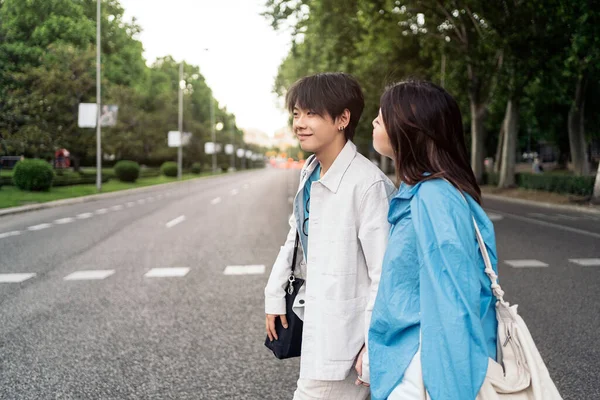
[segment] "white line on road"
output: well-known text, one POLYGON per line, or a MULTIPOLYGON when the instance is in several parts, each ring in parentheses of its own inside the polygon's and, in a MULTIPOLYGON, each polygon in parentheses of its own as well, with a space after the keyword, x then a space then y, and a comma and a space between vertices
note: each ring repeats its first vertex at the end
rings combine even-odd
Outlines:
POLYGON ((118 211, 123 210, 123 205, 116 205, 109 208, 111 209, 109 210, 114 211, 118 211))
POLYGON ((166 223, 166 226, 167 228, 171 228, 184 221, 185 221, 186 217, 183 215, 180 216, 166 223))
POLYGON ((66 224, 70 223, 75 221, 75 218, 71 217, 67 217, 67 218, 58 219, 54 221, 54 223, 59 225, 66 224))
POLYGON ((94 214, 87 212, 89 213, 82 213, 78 215, 77 214, 77 219, 87 219, 92 217, 93 215, 94 214))
POLYGON ((264 274, 265 270, 265 265, 239 265, 235 266, 227 266, 224 271, 224 275, 257 275, 264 274))
POLYGON ((6 274, 0 274, 0 283, 19 283, 29 279, 35 276, 37 274, 33 273, 10 273, 6 274))
POLYGON ((21 232, 19 231, 10 231, 12 232, 8 232, 2 233, 0 235, 0 239, 6 238, 9 237, 17 236, 21 234, 21 232))
POLYGON ((44 224, 40 224, 28 227, 27 229, 30 231, 37 231, 45 229, 50 228, 52 225, 48 223, 42 223, 44 224))
POLYGON ((154 197, 149 197, 145 199, 149 202, 153 202, 155 200, 154 197))
POLYGON ((108 209, 104 208, 100 209, 99 209, 95 211, 96 214, 100 215, 108 213, 108 209))
POLYGON ((136 203, 141 204, 143 204, 147 201, 144 199, 140 199, 136 201, 138 202, 136 203))
POLYGON ((577 264, 581 266, 600 266, 600 258, 590 258, 588 259, 569 259, 570 262, 577 264))
POLYGON ((576 233, 600 239, 600 234, 580 229, 565 226, 557 224, 539 220, 532 218, 525 217, 503 212, 495 211, 494 212, 499 214, 513 219, 522 221, 530 223, 534 223, 540 225, 560 229, 574 233, 576 233))
POLYGON ((215 205, 221 202, 222 198, 221 200, 221 197, 218 197, 214 199, 211 202, 212 205, 215 205))
POLYGON ((522 260, 507 260, 504 262, 514 268, 533 268, 548 267, 548 264, 542 262, 538 260, 529 260, 526 259, 522 260))
POLYGON ((134 207, 136 203, 132 201, 131 202, 127 202, 126 205, 129 208, 134 207))
POLYGON ((499 221, 505 218, 501 215, 493 213, 489 212, 491 213, 487 213, 488 218, 492 221, 499 221))
POLYGON ((84 271, 79 271, 72 273, 62 279, 67 281, 80 280, 102 280, 114 274, 116 270, 88 270, 84 271))
POLYGON ((239 194, 239 190, 235 189, 234 188, 231 192, 231 195, 234 196, 238 194, 239 194))
POLYGON ((154 268, 147 272, 144 276, 147 277, 182 277, 186 275, 190 270, 190 268, 180 267, 176 267, 172 268, 154 268))

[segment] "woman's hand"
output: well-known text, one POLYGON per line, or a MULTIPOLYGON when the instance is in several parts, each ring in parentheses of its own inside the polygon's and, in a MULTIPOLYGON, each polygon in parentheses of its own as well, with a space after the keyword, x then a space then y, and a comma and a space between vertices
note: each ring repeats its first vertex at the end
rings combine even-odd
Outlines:
POLYGON ((370 384, 361 380, 362 373, 363 357, 363 356, 366 351, 366 345, 364 345, 359 353, 355 366, 355 369, 358 375, 358 377, 355 383, 357 386, 362 385, 366 387, 370 387, 370 384))

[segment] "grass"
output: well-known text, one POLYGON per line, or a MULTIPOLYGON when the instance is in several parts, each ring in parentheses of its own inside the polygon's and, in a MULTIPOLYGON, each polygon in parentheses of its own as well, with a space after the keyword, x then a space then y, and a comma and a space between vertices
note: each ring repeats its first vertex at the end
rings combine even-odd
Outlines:
MULTIPOLYGON (((32 192, 22 191, 14 186, 4 186, 0 188, 0 208, 13 207, 32 204, 96 194, 98 193, 94 183, 89 185, 78 185, 52 188, 47 192, 32 192)), ((134 183, 127 183, 116 180, 112 180, 103 184, 101 193, 105 193, 162 184, 177 181, 177 179, 163 176, 148 178, 140 178, 134 183)), ((211 175, 211 173, 203 173, 199 175, 187 174, 182 175, 182 180, 188 180, 211 175)))

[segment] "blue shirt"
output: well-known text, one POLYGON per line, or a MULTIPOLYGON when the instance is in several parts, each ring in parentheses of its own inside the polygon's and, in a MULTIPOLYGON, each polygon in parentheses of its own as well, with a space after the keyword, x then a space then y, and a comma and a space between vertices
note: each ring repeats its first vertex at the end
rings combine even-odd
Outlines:
POLYGON ((302 206, 304 211, 304 221, 302 221, 301 227, 300 238, 302 242, 303 247, 305 251, 305 257, 308 253, 308 236, 309 224, 310 202, 311 189, 312 183, 318 181, 320 178, 321 167, 319 163, 306 182, 303 191, 303 202, 302 206))
POLYGON ((421 360, 424 384, 432 400, 475 400, 487 372, 488 357, 496 358, 497 325, 495 303, 478 244, 471 216, 477 221, 495 271, 497 262, 493 226, 483 209, 466 193, 468 204, 451 184, 441 179, 434 179, 411 186, 403 184, 390 204, 388 219, 392 226, 382 268, 380 284, 373 311, 369 333, 369 351, 372 400, 384 400, 402 380, 406 369, 421 344, 421 360))

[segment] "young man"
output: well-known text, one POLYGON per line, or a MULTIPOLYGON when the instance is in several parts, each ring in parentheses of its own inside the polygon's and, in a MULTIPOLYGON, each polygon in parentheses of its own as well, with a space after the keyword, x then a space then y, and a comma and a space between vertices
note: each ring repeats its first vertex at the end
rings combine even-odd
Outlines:
POLYGON ((342 73, 324 73, 299 79, 289 90, 286 99, 288 108, 293 114, 293 129, 304 151, 314 153, 307 161, 301 172, 301 180, 294 203, 294 212, 289 221, 291 228, 275 262, 265 292, 266 327, 269 338, 275 338, 275 319, 281 318, 282 326, 287 327, 285 296, 293 253, 296 231, 300 236, 303 260, 298 267, 305 282, 295 300, 294 311, 304 320, 300 375, 294 399, 334 399, 363 400, 369 396, 368 357, 366 353, 367 334, 380 276, 382 262, 389 232, 387 217, 389 202, 395 191, 393 183, 371 162, 359 153, 351 141, 364 107, 364 98, 359 84, 352 76, 342 73))

